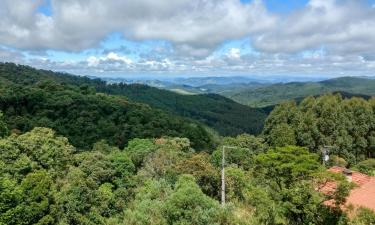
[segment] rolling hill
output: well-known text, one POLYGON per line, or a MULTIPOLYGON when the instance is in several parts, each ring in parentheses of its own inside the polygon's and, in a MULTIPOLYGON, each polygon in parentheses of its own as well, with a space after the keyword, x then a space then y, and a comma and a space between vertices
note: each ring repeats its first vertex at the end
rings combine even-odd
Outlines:
POLYGON ((312 95, 317 96, 325 93, 338 92, 343 92, 355 95, 366 95, 371 96, 375 95, 375 80, 366 78, 346 77, 341 77, 318 82, 302 82, 280 83, 259 87, 253 88, 249 88, 246 90, 234 91, 230 93, 227 92, 223 95, 240 103, 254 107, 265 107, 274 105, 286 100, 297 99, 312 95))
POLYGON ((232 100, 217 94, 182 95, 170 91, 159 89, 145 85, 139 84, 121 84, 113 84, 100 87, 99 91, 102 92, 114 95, 122 95, 128 97, 130 100, 145 103, 153 107, 159 108, 173 113, 182 116, 194 119, 203 123, 215 129, 222 135, 234 135, 246 132, 252 134, 257 134, 261 132, 267 114, 260 109, 256 109, 242 105, 232 100))
POLYGON ((23 133, 31 130, 36 127, 46 127, 54 129, 58 134, 67 137, 72 144, 80 149, 91 149, 92 145, 101 140, 105 140, 110 144, 123 148, 132 138, 156 138, 164 136, 179 137, 185 137, 190 139, 192 145, 201 151, 213 145, 212 135, 202 123, 161 110, 153 108, 145 104, 130 101, 123 96, 114 96, 96 92, 94 86, 106 85, 99 80, 92 80, 85 78, 39 70, 30 67, 11 64, 0 64, 0 109, 3 113, 8 127, 14 133, 23 133))
MULTIPOLYGON (((131 104, 137 102, 149 105, 153 108, 157 108, 176 116, 196 120, 214 129, 222 135, 235 135, 246 132, 246 133, 257 134, 261 132, 267 114, 260 109, 254 109, 240 104, 232 100, 222 96, 213 94, 197 95, 184 95, 165 90, 163 90, 145 85, 135 84, 128 85, 123 83, 115 84, 108 84, 104 81, 99 79, 93 79, 66 74, 43 70, 38 70, 27 66, 17 65, 10 63, 0 63, 0 80, 2 84, 16 84, 22 86, 36 87, 38 88, 47 86, 51 83, 57 83, 63 85, 80 92, 86 92, 90 94, 101 93, 123 97, 125 96, 131 104)), ((10 85, 4 85, 5 87, 10 85)))

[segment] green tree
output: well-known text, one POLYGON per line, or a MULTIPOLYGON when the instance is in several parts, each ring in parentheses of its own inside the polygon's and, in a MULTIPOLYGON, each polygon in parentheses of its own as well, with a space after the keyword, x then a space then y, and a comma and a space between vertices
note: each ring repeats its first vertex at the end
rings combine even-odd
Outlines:
POLYGON ((35 128, 35 129, 22 135, 18 136, 13 135, 1 140, 0 141, 0 149, 2 149, 2 154, 0 154, 0 158, 5 164, 4 171, 9 173, 22 179, 29 172, 33 170, 43 169, 47 170, 54 177, 63 175, 72 159, 72 155, 75 151, 74 147, 70 145, 67 139, 61 136, 57 136, 53 130, 46 128, 35 128))
POLYGON ((288 188, 297 181, 306 180, 312 178, 314 173, 318 172, 322 168, 318 160, 318 155, 309 152, 306 148, 293 146, 287 146, 285 147, 277 147, 255 157, 255 162, 254 173, 262 176, 266 179, 275 183, 277 188, 281 192, 284 188, 288 188))
POLYGON ((328 94, 317 98, 311 97, 306 98, 297 106, 292 103, 285 103, 278 106, 273 110, 266 121, 265 127, 263 133, 266 141, 271 145, 276 146, 295 145, 307 147, 313 152, 316 152, 324 146, 335 146, 331 150, 331 154, 336 155, 342 158, 347 162, 349 166, 354 164, 367 158, 371 158, 375 148, 375 127, 374 100, 367 101, 360 98, 343 99, 341 95, 328 94))
POLYGON ((130 141, 129 140, 128 146, 123 150, 126 151, 137 168, 141 167, 145 158, 151 153, 155 151, 156 151, 157 147, 153 142, 152 140, 148 139, 142 139, 136 138, 130 141))
POLYGON ((361 172, 367 174, 371 176, 375 176, 375 159, 369 159, 362 161, 358 163, 358 164, 354 166, 354 170, 355 169, 361 172))
MULTIPOLYGON (((326 224, 327 220, 331 215, 331 211, 327 210, 323 203, 325 199, 317 190, 317 174, 326 173, 318 161, 318 155, 309 152, 306 148, 290 146, 284 147, 277 147, 255 157, 254 178, 254 184, 248 187, 250 191, 245 191, 245 199, 256 207, 265 211, 263 212, 257 212, 256 215, 259 220, 266 224, 326 224), (269 209, 265 205, 270 205, 269 209)), ((343 189, 347 186, 340 186, 340 191, 334 193, 332 197, 340 203, 346 198, 349 189, 343 189)))
POLYGON ((269 142, 271 146, 276 146, 283 147, 289 145, 295 145, 296 143, 296 138, 294 129, 292 127, 285 123, 283 123, 276 125, 271 131, 269 137, 269 142))
POLYGON ((226 164, 229 165, 233 164, 245 170, 249 170, 253 165, 253 158, 255 155, 266 151, 268 147, 264 140, 262 138, 251 135, 246 134, 242 134, 235 137, 227 137, 223 138, 222 143, 212 154, 212 163, 217 167, 221 167, 222 159, 222 152, 223 146, 228 146, 231 148, 226 148, 225 155, 226 160, 226 164))
POLYGON ((50 214, 50 208, 52 203, 52 196, 54 192, 54 188, 53 181, 47 171, 43 170, 39 170, 28 174, 18 186, 12 181, 5 178, 0 178, 1 203, 0 212, 0 221, 8 225, 17 225, 40 224, 53 224, 54 219, 50 214))
POLYGON ((124 219, 122 220, 122 224, 127 225, 164 225, 168 224, 165 214, 165 199, 172 191, 171 185, 163 179, 159 180, 150 179, 145 181, 143 185, 139 187, 135 190, 136 194, 133 202, 131 202, 125 213, 124 219))
POLYGON ((353 219, 349 224, 352 225, 370 225, 375 224, 375 214, 371 209, 365 208, 360 208, 355 211, 356 215, 353 219))
POLYGON ((211 164, 210 160, 210 156, 206 153, 199 153, 195 154, 191 157, 181 161, 176 165, 176 171, 180 174, 188 174, 193 175, 197 183, 205 194, 209 196, 214 198, 218 198, 219 193, 220 177, 219 171, 211 164))
POLYGON ((220 207, 218 203, 204 194, 196 183, 193 177, 188 175, 183 175, 179 177, 173 192, 166 198, 165 207, 165 215, 167 219, 168 224, 194 224, 198 225, 213 224, 220 224, 220 207))
POLYGON ((3 115, 3 114, 0 110, 0 138, 7 136, 9 132, 7 126, 7 125, 4 120, 3 115))
POLYGON ((144 165, 138 174, 140 177, 158 179, 165 179, 170 182, 174 183, 178 176, 178 172, 175 168, 182 161, 186 159, 193 153, 193 149, 190 147, 190 143, 188 139, 184 138, 162 138, 156 140, 157 150, 154 152, 148 155, 144 161, 144 165))

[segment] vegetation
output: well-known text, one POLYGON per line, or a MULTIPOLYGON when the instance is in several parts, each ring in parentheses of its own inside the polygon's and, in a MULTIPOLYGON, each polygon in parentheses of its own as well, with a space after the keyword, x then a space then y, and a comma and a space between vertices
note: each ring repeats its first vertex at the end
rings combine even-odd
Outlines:
POLYGON ((247 91, 243 89, 239 91, 225 92, 222 94, 240 103, 254 107, 263 107, 275 105, 287 100, 295 99, 297 100, 302 99, 308 96, 316 96, 334 92, 341 92, 348 96, 355 95, 367 98, 375 95, 375 80, 363 78, 347 77, 342 77, 319 82, 301 82, 281 83, 248 88, 247 91))
POLYGON ((5 64, 2 68, 9 66, 17 76, 10 76, 8 71, 2 71, 0 90, 0 151, 0 225, 69 225, 98 225, 186 225, 190 224, 245 225, 262 224, 277 225, 374 224, 374 214, 371 210, 359 208, 352 218, 341 207, 353 187, 342 174, 335 174, 327 171, 320 161, 319 148, 325 145, 332 145, 330 166, 338 162, 369 174, 373 173, 375 101, 357 98, 345 99, 338 95, 328 95, 317 98, 309 97, 299 104, 288 102, 276 107, 267 119, 262 135, 258 136, 244 134, 216 139, 203 125, 138 103, 130 102, 119 93, 112 95, 97 93, 92 83, 108 86, 100 81, 91 80, 83 82, 81 78, 72 78, 40 71, 5 64), (225 167, 226 205, 220 205, 222 153, 223 146, 230 146, 225 153, 225 167), (328 194, 320 191, 328 182, 335 182, 337 188, 328 194), (84 83, 78 86, 73 84, 74 79, 84 83), (327 201, 332 203, 329 207, 327 201))
MULTIPOLYGON (((19 224, 203 224, 325 224, 328 218, 341 219, 340 214, 333 214, 322 205, 323 196, 313 188, 313 181, 318 177, 314 174, 322 170, 316 155, 309 153, 306 149, 295 147, 276 148, 265 152, 263 144, 241 153, 244 158, 251 156, 252 165, 244 163, 237 165, 234 159, 227 166, 227 207, 221 208, 218 198, 220 184, 219 175, 220 167, 215 166, 213 154, 197 153, 191 147, 188 139, 176 138, 148 139, 133 139, 123 151, 102 141, 96 143, 90 151, 79 152, 63 137, 57 135, 49 128, 36 128, 22 135, 12 135, 0 140, 0 162, 1 166, 0 185, 0 223, 10 225, 19 224), (239 211, 248 212, 244 214, 239 211)), ((245 148, 254 137, 250 136, 241 136, 229 139, 245 148)), ((235 150, 227 154, 237 154, 235 150)))
POLYGON ((222 135, 235 135, 243 133, 259 134, 261 132, 266 115, 262 110, 252 108, 242 105, 222 96, 214 94, 194 95, 183 95, 168 91, 140 84, 134 84, 128 85, 123 83, 104 86, 98 90, 110 94, 126 96, 131 100, 148 104, 153 107, 159 108, 184 117, 192 118, 201 122, 213 128, 222 135))
POLYGON ((354 169, 358 170, 360 172, 371 176, 375 176, 375 159, 373 158, 359 162, 357 165, 355 165, 354 169))
MULTIPOLYGON (((106 140, 112 144, 123 148, 130 139, 137 138, 171 136, 187 137, 191 140, 192 146, 203 149, 213 145, 212 136, 203 125, 150 107, 146 105, 130 102, 123 97, 95 93, 95 90, 86 85, 80 87, 57 83, 53 81, 40 81, 34 83, 37 70, 20 67, 20 72, 29 75, 18 74, 10 81, 16 81, 21 84, 10 82, 6 85, 0 85, 0 108, 3 112, 9 129, 16 133, 28 131, 35 127, 48 127, 67 137, 74 146, 85 149, 90 149, 94 143, 102 139, 106 140)), ((12 77, 6 72, 0 74, 5 78, 12 77)), ((3 127, 0 123, 0 134, 6 133, 3 127)))
POLYGON ((263 133, 266 140, 270 145, 275 146, 295 145, 308 147, 313 152, 319 153, 323 146, 329 146, 330 150, 330 154, 338 156, 344 159, 350 165, 354 165, 361 161, 374 156, 375 144, 375 103, 374 99, 366 100, 359 98, 344 99, 339 95, 326 95, 318 98, 310 97, 305 99, 298 105, 294 102, 287 102, 280 105, 275 108, 267 119, 263 133))
POLYGON ((243 133, 259 134, 261 132, 266 115, 262 110, 252 108, 242 105, 222 96, 213 94, 201 95, 182 95, 170 91, 162 90, 148 86, 139 84, 129 85, 123 83, 117 84, 107 84, 103 81, 98 79, 90 79, 86 77, 81 77, 49 71, 37 70, 30 67, 6 63, 0 63, 0 79, 4 79, 4 84, 16 84, 24 86, 38 86, 50 84, 60 84, 81 89, 89 93, 102 93, 123 96, 132 101, 148 104, 152 107, 167 111, 172 114, 196 120, 214 129, 222 135, 235 135, 243 133))

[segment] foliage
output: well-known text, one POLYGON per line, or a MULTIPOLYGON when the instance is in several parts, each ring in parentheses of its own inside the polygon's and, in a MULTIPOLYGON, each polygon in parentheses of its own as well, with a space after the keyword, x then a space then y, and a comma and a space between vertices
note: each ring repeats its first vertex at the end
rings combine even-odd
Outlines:
POLYGON ((212 145, 211 137, 203 126, 192 121, 184 119, 153 109, 148 106, 129 102, 124 98, 104 95, 86 94, 82 93, 80 89, 72 89, 54 84, 50 84, 55 90, 14 86, 8 86, 0 97, 0 109, 4 112, 9 128, 19 130, 23 132, 31 130, 34 127, 40 126, 49 127, 55 129, 58 133, 68 137, 70 142, 77 147, 85 149, 90 149, 94 143, 103 139, 107 140, 110 144, 124 147, 128 141, 136 137, 141 138, 159 137, 163 135, 187 137, 192 140, 192 145, 197 148, 203 149, 212 145))
POLYGON ((143 186, 139 187, 136 191, 135 199, 130 205, 128 209, 125 212, 126 223, 122 224, 137 225, 163 225, 168 224, 164 214, 165 208, 164 202, 166 197, 173 191, 171 185, 164 180, 158 180, 150 179, 145 181, 143 186))
POLYGON ((328 162, 328 166, 337 166, 347 168, 345 167, 349 164, 345 161, 346 160, 340 157, 335 155, 331 155, 329 158, 328 162))
POLYGON ((370 209, 364 208, 360 207, 362 208, 357 209, 355 213, 356 213, 356 215, 350 223, 350 225, 366 225, 375 224, 375 213, 370 209))
POLYGON ((131 84, 129 85, 122 83, 103 86, 99 86, 98 91, 114 95, 120 95, 125 96, 131 100, 148 104, 150 106, 165 110, 178 115, 195 119, 211 127, 216 130, 222 135, 235 135, 243 133, 259 134, 261 132, 266 115, 262 110, 248 107, 240 104, 222 96, 214 94, 194 95, 182 95, 173 92, 139 84, 131 84))
POLYGON ((263 139, 247 134, 243 134, 236 137, 227 137, 222 140, 222 144, 212 153, 212 163, 217 167, 221 167, 222 161, 222 150, 225 145, 225 155, 226 165, 235 164, 243 169, 248 170, 253 166, 253 156, 259 153, 265 152, 268 146, 265 144, 263 139))
POLYGON ((287 146, 285 147, 276 147, 275 149, 271 149, 265 153, 258 155, 255 159, 256 164, 254 173, 264 176, 264 178, 268 179, 276 184, 275 188, 280 190, 291 187, 295 182, 299 180, 303 180, 311 178, 314 173, 318 171, 321 167, 316 154, 309 153, 306 148, 291 146, 287 146))
POLYGON ((44 128, 36 128, 32 131, 20 136, 11 136, 5 139, 0 139, 0 147, 1 151, 0 158, 1 169, 0 178, 0 213, 0 221, 8 225, 17 224, 51 224, 54 219, 52 215, 53 196, 55 192, 57 178, 65 174, 69 164, 72 162, 72 155, 75 151, 74 147, 69 144, 66 138, 56 136, 52 130, 44 128))
MULTIPOLYGON (((222 137, 218 142, 219 146, 215 150, 212 132, 196 122, 171 115, 144 105, 130 102, 123 97, 96 93, 95 88, 109 87, 105 82, 49 72, 11 64, 0 64, 0 79, 6 82, 0 84, 0 108, 4 113, 4 117, 0 117, 0 185, 0 225, 54 225, 95 225, 143 225, 196 224, 241 225, 264 224, 277 225, 326 224, 373 224, 373 213, 361 208, 351 222, 341 208, 352 187, 343 175, 328 172, 320 164, 316 150, 323 145, 336 145, 331 151, 337 158, 331 157, 330 163, 347 161, 352 163, 372 156, 375 143, 374 120, 375 100, 347 99, 331 95, 318 98, 307 98, 298 105, 290 101, 276 108, 267 120, 263 136, 257 137, 245 134, 234 137, 222 137), (226 207, 219 206, 222 146, 227 146, 225 154, 226 162, 225 169, 226 207), (336 190, 324 194, 321 190, 327 182, 336 182, 336 190), (329 207, 324 205, 325 200, 334 203, 329 207), (7 130, 8 126, 12 131, 10 136, 7 130), (295 143, 304 147, 290 146, 295 143), (42 125, 57 129, 43 128, 42 125)), ((367 160, 355 165, 358 170, 365 172, 373 170, 373 161, 367 160)))
POLYGON ((371 159, 369 159, 362 161, 355 165, 354 169, 360 171, 358 172, 364 173, 371 176, 375 176, 375 159, 373 158, 371 159))
POLYGON ((298 105, 292 102, 283 103, 275 108, 267 119, 263 133, 266 140, 270 145, 277 146, 282 146, 286 144, 294 144, 307 147, 314 152, 319 152, 323 146, 331 146, 330 153, 344 159, 350 166, 367 158, 371 158, 374 153, 375 119, 374 100, 367 101, 360 98, 343 99, 340 95, 326 95, 318 98, 309 97, 305 99, 298 105))
POLYGON ((178 175, 178 171, 176 169, 177 165, 190 156, 192 152, 189 144, 188 140, 180 138, 163 138, 156 141, 158 148, 156 151, 148 155, 144 160, 143 167, 139 171, 139 176, 143 179, 147 178, 150 179, 164 179, 172 183, 176 181, 178 175))
POLYGON ((143 164, 144 159, 151 153, 155 151, 156 151, 157 147, 150 139, 143 139, 135 138, 129 142, 127 147, 124 149, 128 154, 131 159, 137 168, 140 168, 143 164))
MULTIPOLYGON (((262 211, 254 213, 259 223, 266 224, 327 224, 327 221, 331 221, 330 224, 336 224, 341 217, 341 213, 337 213, 328 209, 323 204, 325 198, 316 190, 317 186, 316 182, 318 173, 326 174, 318 161, 318 155, 309 152, 306 148, 291 146, 285 147, 277 147, 259 155, 255 159, 254 175, 253 182, 244 190, 245 201, 262 211)), ((340 189, 336 194, 337 199, 345 199, 350 189, 340 189)))
POLYGON ((179 162, 176 166, 176 171, 180 174, 188 174, 193 175, 197 183, 205 194, 211 197, 219 199, 219 193, 220 177, 219 170, 212 165, 210 161, 210 156, 206 153, 200 153, 194 155, 190 158, 185 159, 179 162))
MULTIPOLYGON (((0 79, 4 85, 0 84, 0 90, 2 85, 6 89, 13 85, 18 85, 22 87, 37 87, 46 91, 55 91, 67 86, 73 88, 78 92, 84 95, 93 95, 99 93, 121 96, 132 101, 144 103, 156 108, 169 112, 171 118, 182 117, 193 119, 214 129, 222 135, 235 135, 246 132, 254 134, 258 134, 261 132, 266 115, 263 110, 252 108, 242 105, 222 96, 213 94, 205 95, 182 95, 170 91, 162 90, 144 85, 136 84, 128 85, 123 83, 117 84, 108 84, 104 81, 99 79, 94 79, 49 71, 35 69, 27 66, 17 65, 10 63, 0 63, 0 79)), ((162 123, 158 120, 148 125, 145 129, 150 129, 154 126, 169 126, 162 123)), ((102 124, 109 130, 119 128, 110 123, 106 124, 104 120, 102 124)), ((196 135, 202 139, 205 134, 195 129, 190 135, 196 135)), ((64 98, 64 101, 76 100, 70 96, 64 98)), ((197 141, 192 136, 180 135, 187 137, 193 141, 197 141)), ((144 114, 146 119, 153 114, 155 112, 148 114, 144 114)), ((162 133, 165 135, 176 136, 176 134, 166 133, 162 133)), ((95 113, 88 112, 84 116, 90 116, 95 113)), ((39 126, 49 126, 51 124, 39 124, 39 126)), ((141 117, 141 119, 134 122, 141 122, 145 119, 141 117)), ((18 118, 24 122, 25 118, 18 118)), ((46 118, 46 122, 52 118, 46 118)), ((30 100, 23 100, 23 103, 30 100)), ((132 117, 137 116, 132 113, 132 117)), ((196 146, 200 144, 192 144, 196 146)))
POLYGON ((5 137, 7 134, 8 136, 9 131, 8 130, 7 125, 3 119, 3 114, 0 110, 0 138, 5 137))
POLYGON ((220 224, 219 218, 220 210, 219 204, 215 201, 204 195, 197 184, 195 182, 193 176, 184 175, 178 178, 175 188, 171 195, 166 198, 165 208, 166 212, 166 217, 169 224, 195 224, 199 225, 210 224, 220 224))

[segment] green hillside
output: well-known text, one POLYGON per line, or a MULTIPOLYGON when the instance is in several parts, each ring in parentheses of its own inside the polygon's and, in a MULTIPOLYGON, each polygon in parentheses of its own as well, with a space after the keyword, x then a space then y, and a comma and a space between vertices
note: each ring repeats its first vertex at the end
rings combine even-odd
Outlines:
MULTIPOLYGON (((375 215, 371 210, 359 209, 353 218, 342 208, 353 186, 344 175, 331 173, 321 162, 320 149, 324 146, 330 146, 330 159, 325 166, 341 165, 369 174, 374 174, 375 136, 375 98, 368 100, 351 96, 329 95, 301 99, 299 105, 292 101, 278 105, 268 117, 261 135, 242 134, 235 137, 222 137, 213 141, 214 137, 202 123, 175 114, 198 119, 214 127, 240 130, 251 128, 265 114, 218 95, 180 95, 143 85, 128 85, 124 84, 108 85, 102 81, 55 73, 12 64, 0 64, 0 225, 135 225, 156 224, 160 225, 215 224, 219 225, 288 224, 330 224, 337 225, 374 224, 375 215), (339 187, 326 194, 316 187, 323 187, 328 183, 335 183, 339 187), (225 150, 225 180, 221 179, 223 151, 225 150), (225 204, 220 205, 222 184, 225 185, 225 204), (162 109, 156 109, 146 104, 133 102, 134 98, 162 109), (336 204, 332 206, 326 206, 327 200, 336 204)), ((238 130, 224 130, 221 132, 233 132, 238 130)))
MULTIPOLYGON (((63 73, 56 73, 51 71, 39 70, 26 66, 9 63, 2 63, 0 66, 0 81, 5 90, 9 91, 10 87, 16 85, 23 91, 15 94, 19 95, 23 92, 23 96, 16 96, 19 98, 27 97, 36 90, 40 92, 45 96, 43 89, 52 89, 58 93, 59 97, 65 95, 59 92, 68 92, 73 95, 85 93, 96 98, 104 98, 105 95, 99 95, 94 93, 101 93, 126 97, 126 99, 130 100, 129 104, 136 102, 144 103, 156 108, 166 111, 180 117, 190 118, 198 121, 211 127, 223 135, 236 135, 241 133, 245 133, 257 134, 261 132, 266 115, 262 110, 252 108, 242 105, 222 96, 213 94, 201 95, 182 95, 170 91, 162 90, 144 85, 137 85, 115 84, 107 85, 106 82, 99 79, 90 79, 86 77, 75 76, 63 73), (60 85, 65 86, 62 88, 56 88, 60 85)), ((23 131, 31 128, 34 125, 20 125, 15 123, 13 128, 19 129, 23 131)), ((46 110, 45 106, 34 106, 40 107, 46 110)), ((65 102, 57 98, 56 101, 65 102)), ((4 98, 3 102, 10 101, 4 98)), ((85 98, 88 96, 81 96, 80 97, 85 98)), ((78 143, 72 141, 75 145, 78 143)), ((67 97, 72 99, 72 96, 67 97)), ((96 136, 101 136, 97 133, 96 136)), ((35 123, 27 122, 33 124, 35 123)))
POLYGON ((15 133, 28 131, 36 127, 48 127, 69 138, 69 141, 77 147, 85 149, 90 147, 96 142, 102 139, 106 140, 111 144, 122 147, 132 138, 147 138, 167 136, 188 137, 196 148, 205 148, 211 145, 211 137, 202 124, 156 109, 144 104, 132 102, 121 96, 112 96, 95 92, 94 88, 88 85, 93 84, 103 84, 99 81, 93 81, 83 78, 63 75, 12 64, 0 64, 0 77, 3 82, 0 83, 0 109, 3 113, 10 129, 15 133), (76 82, 81 85, 67 85, 76 82))
POLYGON ((121 83, 119 84, 114 84, 100 87, 99 91, 110 94, 117 95, 123 95, 134 101, 145 103, 158 108, 186 117, 195 119, 213 128, 223 135, 234 135, 246 132, 252 134, 257 134, 261 132, 266 115, 262 110, 252 108, 242 105, 222 96, 215 94, 191 95, 182 95, 173 92, 139 84, 133 84, 129 85, 121 83))
POLYGON ((237 92, 225 93, 225 96, 230 98, 240 103, 255 107, 263 107, 277 104, 286 100, 302 98, 311 95, 315 96, 333 92, 345 92, 355 94, 360 94, 372 96, 375 95, 375 80, 363 78, 347 77, 342 77, 319 82, 293 82, 284 84, 280 83, 256 88, 251 88, 237 92))

